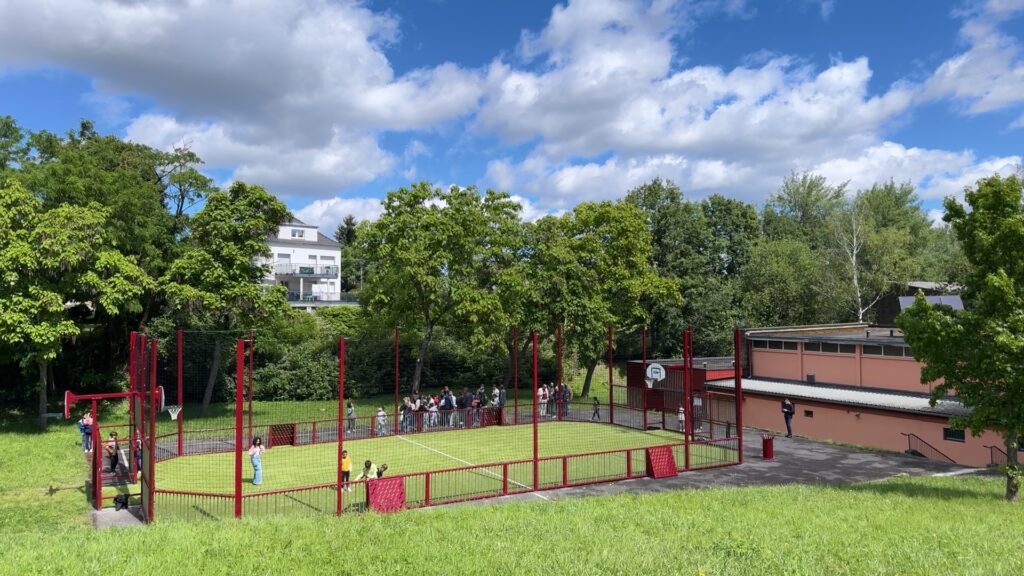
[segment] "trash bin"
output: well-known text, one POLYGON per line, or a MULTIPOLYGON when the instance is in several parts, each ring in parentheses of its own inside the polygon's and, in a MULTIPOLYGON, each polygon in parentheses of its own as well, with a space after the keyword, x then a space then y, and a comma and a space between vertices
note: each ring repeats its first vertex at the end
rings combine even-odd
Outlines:
POLYGON ((762 434, 762 456, 764 460, 774 460, 774 440, 775 436, 770 434, 762 434))

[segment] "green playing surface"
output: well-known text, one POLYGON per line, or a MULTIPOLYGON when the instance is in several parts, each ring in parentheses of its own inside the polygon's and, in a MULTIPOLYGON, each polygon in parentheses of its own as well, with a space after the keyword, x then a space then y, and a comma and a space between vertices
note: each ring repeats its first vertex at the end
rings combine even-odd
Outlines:
MULTIPOLYGON (((491 464, 481 469, 431 474, 430 493, 432 502, 486 495, 500 495, 507 476, 509 491, 525 491, 533 488, 532 445, 532 426, 524 425, 426 433, 348 441, 343 444, 352 459, 352 478, 358 475, 365 460, 388 465, 388 476, 491 464), (527 459, 525 463, 509 465, 506 475, 500 463, 527 459)), ((623 478, 628 468, 636 475, 644 473, 644 448, 680 442, 683 438, 677 433, 659 430, 646 432, 604 424, 571 422, 546 422, 539 427, 539 453, 542 458, 607 451, 632 449, 628 458, 625 452, 544 460, 539 465, 539 487, 570 483, 623 478)), ((252 467, 244 454, 243 490, 248 496, 277 490, 335 483, 337 443, 273 447, 262 454, 263 484, 252 486, 252 467)), ((159 463, 155 472, 158 489, 233 495, 234 453, 221 453, 177 458, 159 463)), ((245 498, 247 516, 250 509, 279 508, 281 499, 306 512, 333 510, 334 491, 321 490, 291 494, 245 498)), ((691 451, 691 465, 696 466, 735 462, 735 451, 715 446, 699 446, 691 451)), ((405 481, 408 501, 424 501, 427 489, 425 475, 405 481)), ((157 499, 157 511, 180 508, 182 498, 165 496, 157 499)), ((345 497, 353 503, 365 501, 361 485, 345 497)), ((680 469, 685 458, 682 445, 673 449, 680 469)), ((228 500, 217 504, 222 507, 231 505, 228 500)), ((210 513, 220 517, 224 511, 210 513)))

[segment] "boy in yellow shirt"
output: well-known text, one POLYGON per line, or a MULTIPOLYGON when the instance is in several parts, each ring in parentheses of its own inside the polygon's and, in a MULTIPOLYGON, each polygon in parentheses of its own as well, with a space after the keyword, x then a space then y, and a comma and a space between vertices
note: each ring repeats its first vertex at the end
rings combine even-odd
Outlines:
POLYGON ((350 480, 351 468, 351 460, 346 449, 342 451, 341 463, 342 479, 343 485, 342 490, 351 492, 352 488, 348 485, 350 480))

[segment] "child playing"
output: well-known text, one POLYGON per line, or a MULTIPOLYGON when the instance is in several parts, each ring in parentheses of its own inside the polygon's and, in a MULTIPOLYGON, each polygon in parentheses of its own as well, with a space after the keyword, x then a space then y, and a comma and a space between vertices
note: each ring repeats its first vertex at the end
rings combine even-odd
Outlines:
POLYGON ((92 417, 91 412, 86 412, 78 422, 78 427, 81 434, 81 443, 83 451, 84 452, 88 453, 93 451, 92 442, 92 427, 94 422, 92 417))
POLYGON ((258 436, 252 439, 252 444, 248 451, 253 469, 254 473, 252 484, 254 485, 258 485, 262 484, 262 473, 261 456, 265 449, 264 449, 261 437, 258 436))
POLYGON ((117 471, 119 446, 117 436, 117 432, 110 432, 105 448, 104 448, 109 460, 109 471, 114 474, 117 471))
POLYGON ((600 421, 600 403, 596 395, 593 399, 593 410, 592 414, 591 421, 600 421))
POLYGON ((342 479, 342 490, 350 492, 353 491, 349 485, 351 470, 351 458, 350 458, 347 450, 343 450, 342 453, 341 463, 342 479))
POLYGON ((378 476, 378 472, 377 467, 373 464, 371 460, 365 460, 364 467, 360 474, 353 481, 359 481, 363 480, 376 479, 378 476))

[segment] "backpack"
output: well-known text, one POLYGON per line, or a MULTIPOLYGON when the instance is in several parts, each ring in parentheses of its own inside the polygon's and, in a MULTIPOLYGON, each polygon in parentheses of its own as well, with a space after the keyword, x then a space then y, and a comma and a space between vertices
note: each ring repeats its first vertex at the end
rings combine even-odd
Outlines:
POLYGON ((119 511, 122 509, 128 509, 129 497, 127 494, 117 494, 113 499, 115 511, 119 511))

